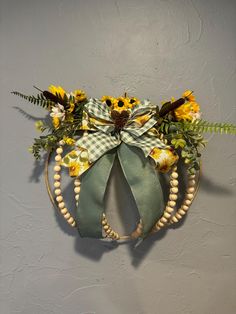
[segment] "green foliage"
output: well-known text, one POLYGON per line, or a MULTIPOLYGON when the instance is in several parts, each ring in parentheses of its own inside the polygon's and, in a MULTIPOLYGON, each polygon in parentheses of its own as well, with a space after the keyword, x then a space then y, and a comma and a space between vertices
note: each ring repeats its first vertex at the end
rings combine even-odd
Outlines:
POLYGON ((11 93, 24 99, 35 105, 38 105, 42 107, 47 109, 48 108, 53 105, 55 103, 50 100, 46 99, 42 92, 40 93, 35 96, 32 95, 32 96, 25 95, 17 91, 12 91, 11 93))
POLYGON ((182 122, 183 124, 183 128, 186 130, 191 130, 195 132, 202 133, 219 133, 224 134, 222 133, 229 134, 236 134, 236 125, 231 124, 227 123, 218 123, 210 122, 202 120, 196 120, 192 122, 182 122))

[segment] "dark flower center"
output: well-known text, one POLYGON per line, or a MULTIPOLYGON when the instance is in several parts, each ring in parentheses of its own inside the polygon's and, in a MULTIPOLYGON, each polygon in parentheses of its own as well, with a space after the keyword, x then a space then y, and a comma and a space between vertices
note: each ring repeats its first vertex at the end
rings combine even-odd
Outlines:
POLYGON ((121 100, 119 100, 118 103, 118 107, 123 107, 124 106, 124 102, 121 100))
POLYGON ((111 100, 109 99, 107 99, 106 102, 107 106, 109 106, 109 108, 112 104, 111 100))
POLYGON ((135 99, 130 99, 130 103, 133 104, 135 101, 135 99))

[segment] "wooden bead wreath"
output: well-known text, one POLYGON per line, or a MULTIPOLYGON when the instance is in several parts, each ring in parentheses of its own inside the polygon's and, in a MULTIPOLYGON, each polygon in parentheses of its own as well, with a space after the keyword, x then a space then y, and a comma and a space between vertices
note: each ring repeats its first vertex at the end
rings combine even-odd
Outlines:
MULTIPOLYGON (((171 224, 178 223, 186 214, 196 195, 199 184, 199 177, 196 183, 196 175, 189 175, 187 187, 183 202, 179 209, 175 210, 179 190, 178 187, 179 183, 178 178, 177 166, 174 166, 170 175, 170 187, 168 200, 162 216, 155 224, 151 232, 151 233, 155 233, 161 229, 171 224)), ((57 204, 56 204, 50 188, 48 176, 48 167, 50 158, 50 154, 48 155, 48 159, 45 165, 45 180, 48 193, 52 204, 57 207, 64 218, 71 227, 76 227, 76 222, 73 216, 71 215, 66 206, 62 195, 61 184, 61 168, 60 163, 62 159, 63 147, 65 143, 62 139, 59 144, 60 145, 56 150, 55 160, 56 164, 54 167, 54 193, 57 204)), ((102 225, 104 233, 104 238, 109 238, 113 240, 126 240, 139 238, 142 234, 142 221, 140 220, 135 230, 129 235, 120 236, 117 232, 112 229, 106 217, 105 213, 102 214, 102 225)), ((80 181, 78 177, 74 181, 74 188, 76 207, 78 204, 80 192, 80 181)))

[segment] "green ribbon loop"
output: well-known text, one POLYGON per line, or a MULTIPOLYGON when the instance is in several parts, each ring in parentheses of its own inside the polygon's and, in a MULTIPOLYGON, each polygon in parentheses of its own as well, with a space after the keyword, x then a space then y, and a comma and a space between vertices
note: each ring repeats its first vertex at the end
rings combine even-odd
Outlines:
MULTIPOLYGON (((151 164, 149 160, 146 159, 141 149, 122 143, 117 150, 118 157, 124 174, 136 202, 137 206, 143 225, 143 233, 142 237, 146 237, 155 223, 160 217, 163 211, 163 195, 157 172, 151 164)), ((86 173, 81 176, 81 189, 77 213, 79 232, 82 237, 102 238, 102 227, 101 223, 104 210, 104 197, 111 170, 116 154, 116 150, 113 150, 102 156, 86 173)))

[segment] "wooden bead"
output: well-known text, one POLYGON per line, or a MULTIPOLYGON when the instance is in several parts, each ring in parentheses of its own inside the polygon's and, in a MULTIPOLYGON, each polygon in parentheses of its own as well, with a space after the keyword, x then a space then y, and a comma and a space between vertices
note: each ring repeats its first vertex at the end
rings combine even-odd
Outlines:
POLYGON ((177 172, 173 172, 172 171, 171 176, 173 179, 177 179, 178 177, 178 173, 177 172))
POLYGON ((64 216, 64 217, 67 221, 71 216, 69 212, 67 212, 64 216))
POLYGON ((193 194, 188 193, 186 196, 187 199, 192 200, 194 196, 193 194))
POLYGON ((74 191, 77 195, 80 191, 80 187, 79 186, 74 188, 74 191))
POLYGON ((163 217, 166 217, 164 218, 169 219, 171 216, 172 215, 166 212, 164 212, 163 217))
POLYGON ((66 141, 63 140, 59 141, 59 144, 63 146, 64 144, 65 146, 65 142, 66 141))
POLYGON ((194 187, 190 187, 188 188, 187 189, 187 193, 192 193, 196 190, 195 189, 194 187))
POLYGON ((184 204, 188 206, 191 204, 191 201, 187 199, 185 201, 184 199, 184 204))
POLYGON ((178 186, 178 180, 175 179, 170 181, 171 186, 175 187, 178 186))
POLYGON ((171 208, 175 207, 176 203, 177 202, 171 200, 169 201, 168 202, 168 206, 173 207, 171 208))
POLYGON ((185 211, 186 211, 190 208, 186 205, 182 205, 181 208, 185 211))
POLYGON ((189 186, 195 186, 195 182, 196 184, 195 180, 189 180, 188 183, 189 186))
POLYGON ((63 215, 67 213, 68 212, 67 208, 63 208, 62 210, 61 208, 61 212, 63 215))
POLYGON ((60 162, 62 158, 60 155, 56 155, 55 157, 55 161, 58 162, 60 162))
POLYGON ((165 226, 165 224, 160 221, 157 222, 159 223, 157 223, 160 228, 161 226, 161 228, 165 226))
MULTIPOLYGON (((73 218, 73 222, 71 224, 72 227, 75 227, 76 225, 76 223, 74 219, 73 218)), ((72 217, 71 216, 71 218, 72 218, 72 217)), ((69 220, 68 221, 69 223, 69 220)))
POLYGON ((179 221, 175 216, 173 218, 172 216, 172 221, 176 223, 179 221))
POLYGON ((63 201, 63 197, 60 195, 56 197, 56 201, 59 202, 63 201))
POLYGON ((172 187, 170 190, 171 193, 177 194, 178 192, 178 188, 176 187, 172 187))
POLYGON ((59 174, 55 174, 54 176, 54 180, 60 180, 61 176, 59 174))
POLYGON ((61 185, 62 184, 58 181, 56 181, 55 183, 54 181, 54 186, 55 188, 59 188, 61 185))
POLYGON ((61 170, 61 166, 57 165, 54 167, 54 171, 57 172, 59 172, 61 170))
POLYGON ((171 214, 174 210, 172 207, 166 206, 165 210, 166 212, 171 214))
POLYGON ((106 223, 106 226, 105 224, 103 228, 105 231, 109 229, 109 227, 106 223))
POLYGON ((180 220, 182 219, 182 216, 178 213, 177 214, 176 212, 175 217, 180 220))
POLYGON ((60 202, 58 205, 59 208, 62 209, 65 207, 65 203, 64 202, 60 202))
POLYGON ((183 210, 181 209, 177 212, 182 216, 183 216, 187 213, 183 210))
POLYGON ((81 152, 80 157, 83 161, 84 160, 88 158, 88 153, 86 151, 82 151, 84 152, 81 152))
POLYGON ((62 154, 63 153, 63 149, 60 147, 59 146, 56 150, 57 155, 58 154, 62 154))
POLYGON ((80 196, 81 195, 77 194, 75 196, 75 200, 78 201, 80 196))
POLYGON ((67 220, 68 222, 68 223, 72 225, 74 221, 74 219, 75 218, 71 217, 67 220))
POLYGON ((165 224, 166 224, 168 220, 164 217, 161 217, 160 221, 165 224))
POLYGON ((81 185, 81 184, 80 180, 76 179, 74 182, 74 185, 77 187, 81 185))
POLYGON ((173 201, 177 200, 178 196, 175 194, 170 194, 169 197, 170 200, 173 201))
POLYGON ((61 189, 57 189, 54 191, 55 195, 59 196, 57 195, 61 195, 62 192, 61 189))
POLYGON ((195 174, 193 175, 189 175, 189 179, 193 179, 197 176, 195 174))

